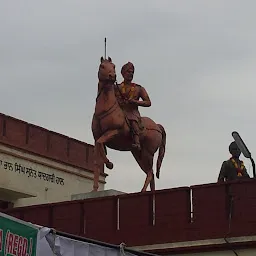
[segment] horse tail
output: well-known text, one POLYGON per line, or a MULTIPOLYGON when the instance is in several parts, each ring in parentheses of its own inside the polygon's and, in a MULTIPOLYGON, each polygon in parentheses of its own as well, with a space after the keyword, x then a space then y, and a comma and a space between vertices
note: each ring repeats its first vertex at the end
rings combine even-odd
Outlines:
POLYGON ((161 131, 162 135, 162 139, 161 144, 159 148, 159 152, 157 160, 157 166, 156 166, 157 168, 156 177, 159 179, 161 164, 165 154, 166 140, 166 132, 164 128, 161 124, 158 124, 159 127, 161 131))

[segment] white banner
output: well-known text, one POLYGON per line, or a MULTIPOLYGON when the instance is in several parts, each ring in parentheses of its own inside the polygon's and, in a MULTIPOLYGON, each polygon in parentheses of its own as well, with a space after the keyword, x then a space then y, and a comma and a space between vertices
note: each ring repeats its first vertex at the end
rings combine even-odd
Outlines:
POLYGON ((53 255, 62 256, 135 256, 135 254, 128 253, 120 249, 116 249, 89 243, 76 240, 57 235, 51 232, 51 228, 44 227, 39 230, 37 249, 37 256, 53 255))

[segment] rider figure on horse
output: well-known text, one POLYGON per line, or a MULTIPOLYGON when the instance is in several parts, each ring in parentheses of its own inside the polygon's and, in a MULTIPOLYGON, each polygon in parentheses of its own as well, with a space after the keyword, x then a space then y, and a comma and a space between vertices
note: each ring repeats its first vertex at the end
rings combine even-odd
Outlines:
POLYGON ((132 147, 136 148, 139 150, 141 149, 139 137, 140 132, 144 129, 141 121, 141 117, 138 108, 139 106, 146 107, 151 107, 151 102, 147 92, 144 87, 132 82, 134 74, 134 70, 135 70, 134 66, 131 62, 127 62, 121 69, 121 73, 124 79, 122 83, 117 85, 119 88, 118 93, 120 105, 124 112, 130 124, 133 141, 132 147), (142 101, 139 100, 141 97, 142 101))

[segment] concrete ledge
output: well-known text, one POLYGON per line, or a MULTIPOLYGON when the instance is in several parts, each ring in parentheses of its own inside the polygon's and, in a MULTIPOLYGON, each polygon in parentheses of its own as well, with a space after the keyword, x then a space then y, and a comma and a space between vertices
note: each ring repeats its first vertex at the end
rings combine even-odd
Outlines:
POLYGON ((0 187, 0 199, 3 200, 7 200, 11 201, 24 198, 36 197, 37 195, 15 189, 8 188, 2 187, 0 187))
POLYGON ((97 198, 101 197, 114 196, 123 194, 127 194, 126 193, 119 191, 111 189, 109 190, 98 191, 94 192, 94 191, 87 193, 77 194, 71 195, 71 200, 82 200, 92 198, 97 198))
POLYGON ((224 248, 228 249, 232 248, 235 249, 236 247, 241 248, 256 248, 256 236, 242 236, 240 237, 231 237, 224 239, 225 238, 213 239, 200 240, 181 242, 173 243, 157 244, 138 246, 130 247, 131 249, 152 252, 161 254, 178 253, 196 253, 210 251, 216 251, 223 250, 224 248))

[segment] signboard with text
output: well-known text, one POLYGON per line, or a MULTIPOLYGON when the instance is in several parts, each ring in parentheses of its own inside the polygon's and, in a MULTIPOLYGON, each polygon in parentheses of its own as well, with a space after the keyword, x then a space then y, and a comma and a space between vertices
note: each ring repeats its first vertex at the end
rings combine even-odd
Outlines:
POLYGON ((36 256, 37 240, 38 229, 26 223, 15 219, 6 215, 0 214, 0 256, 15 256, 13 255, 21 256, 36 256))

